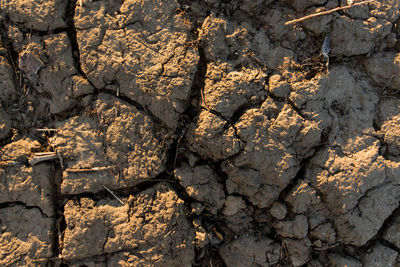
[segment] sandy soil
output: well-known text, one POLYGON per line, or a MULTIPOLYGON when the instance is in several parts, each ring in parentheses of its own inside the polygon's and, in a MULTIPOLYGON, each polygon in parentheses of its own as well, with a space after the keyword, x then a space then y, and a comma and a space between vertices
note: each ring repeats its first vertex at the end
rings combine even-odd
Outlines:
POLYGON ((284 25, 287 21, 317 12, 347 5, 345 0, 255 0, 193 0, 0 0, 0 266, 309 266, 400 266, 400 3, 396 0, 382 0, 321 16, 292 25, 284 25), (320 51, 325 40, 325 49, 325 57, 320 51))

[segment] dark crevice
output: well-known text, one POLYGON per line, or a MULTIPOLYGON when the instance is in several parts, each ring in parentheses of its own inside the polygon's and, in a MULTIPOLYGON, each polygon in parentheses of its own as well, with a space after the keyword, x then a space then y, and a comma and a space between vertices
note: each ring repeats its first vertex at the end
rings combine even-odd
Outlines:
POLYGON ((179 152, 179 146, 182 146, 184 143, 184 138, 191 123, 196 120, 201 110, 200 106, 201 98, 201 90, 203 90, 205 83, 205 78, 207 70, 207 65, 205 57, 203 48, 198 46, 199 60, 198 65, 193 80, 191 90, 190 102, 181 116, 179 123, 179 127, 176 129, 174 134, 175 138, 167 154, 167 160, 166 165, 168 172, 172 174, 174 170, 179 164, 180 160, 182 157, 179 152))
POLYGON ((81 103, 77 103, 77 105, 76 105, 71 108, 65 110, 59 113, 55 114, 51 113, 51 117, 49 120, 45 125, 49 127, 56 123, 60 121, 64 121, 81 114, 84 108, 82 104, 81 103))
MULTIPOLYGON (((168 152, 167 153, 167 164, 166 162, 168 178, 175 182, 170 184, 176 191, 179 197, 184 200, 187 210, 187 217, 190 223, 194 222, 195 218, 199 218, 203 226, 208 233, 214 233, 214 229, 223 235, 223 227, 224 223, 216 216, 203 211, 201 215, 196 215, 190 212, 192 208, 192 204, 198 202, 198 201, 190 197, 183 186, 180 185, 179 181, 175 178, 174 173, 175 169, 180 166, 185 159, 186 158, 184 154, 180 153, 179 148, 185 145, 184 141, 184 137, 190 124, 197 119, 199 114, 203 108, 201 107, 202 97, 202 90, 204 90, 205 84, 205 79, 207 71, 207 63, 203 48, 199 45, 198 50, 200 59, 199 60, 198 67, 193 80, 191 91, 191 102, 182 115, 180 120, 178 129, 175 132, 175 139, 168 152)), ((202 249, 196 248, 196 256, 193 266, 219 266, 223 267, 226 266, 221 258, 215 245, 210 244, 202 249), (200 259, 199 256, 202 252, 206 253, 200 259)), ((222 173, 214 168, 216 166, 207 161, 201 161, 215 170, 218 176, 222 173)), ((218 116, 220 114, 214 114, 218 116)))
POLYGON ((296 105, 289 99, 286 100, 286 101, 297 114, 304 119, 307 119, 305 115, 302 113, 300 108, 296 107, 296 105))
MULTIPOLYGON (((97 91, 97 95, 102 93, 105 94, 111 95, 127 103, 132 106, 133 106, 140 111, 141 111, 147 114, 151 117, 153 121, 159 125, 164 125, 164 123, 156 116, 143 106, 143 105, 136 101, 121 93, 117 93, 116 91, 109 89, 100 89, 98 90, 97 91)), ((93 96, 96 97, 96 95, 93 96)))
POLYGON ((0 140, 0 148, 12 142, 12 138, 14 134, 12 130, 10 130, 9 134, 0 140))
MULTIPOLYGON (((189 206, 191 202, 196 201, 189 197, 184 187, 180 185, 178 181, 173 177, 173 173, 166 171, 161 173, 155 177, 144 180, 133 186, 119 189, 110 189, 117 197, 121 199, 128 198, 132 195, 136 195, 148 189, 153 187, 158 184, 162 183, 167 184, 174 189, 179 197, 189 206)), ((108 190, 104 189, 95 193, 89 192, 85 192, 77 194, 61 195, 65 200, 69 200, 78 201, 83 198, 89 198, 94 201, 98 201, 106 199, 110 199, 115 200, 115 198, 108 190)))
POLYGON ((267 96, 274 100, 274 101, 283 103, 287 103, 298 115, 304 119, 307 119, 305 115, 301 112, 301 109, 296 106, 289 98, 278 97, 269 92, 267 92, 267 96))
MULTIPOLYGON (((221 180, 219 181, 218 182, 225 185, 227 180, 228 180, 228 174, 222 169, 222 165, 221 165, 225 160, 217 162, 213 163, 215 164, 210 163, 208 164, 213 170, 221 180)), ((228 193, 226 187, 224 187, 225 194, 228 195, 228 193)))
POLYGON ((385 180, 385 182, 379 184, 372 187, 368 189, 363 193, 361 192, 359 192, 363 194, 362 195, 360 198, 359 197, 357 203, 356 208, 359 209, 358 207, 363 200, 368 198, 370 193, 380 189, 385 186, 391 184, 391 181, 385 180))
POLYGON ((53 264, 57 264, 60 260, 61 253, 62 249, 62 244, 60 244, 64 237, 64 232, 66 228, 66 224, 64 214, 64 206, 66 199, 61 193, 62 169, 60 163, 56 161, 54 166, 53 173, 51 176, 52 190, 52 201, 54 204, 55 218, 53 231, 53 245, 52 243, 53 257, 55 259, 49 259, 53 264))
POLYGON ((375 116, 373 123, 373 127, 375 131, 375 132, 379 133, 381 131, 380 118, 379 120, 377 116, 375 116))
MULTIPOLYGON (((321 133, 321 136, 320 143, 313 148, 315 152, 311 155, 301 160, 299 169, 295 176, 289 183, 280 193, 278 199, 284 203, 287 203, 286 200, 289 196, 293 190, 301 180, 304 180, 307 168, 310 168, 311 161, 318 151, 319 151, 325 147, 329 133, 329 129, 324 129, 326 130, 321 133)), ((313 187, 316 191, 317 195, 320 196, 323 201, 323 197, 320 191, 319 190, 313 187)), ((288 214, 287 216, 293 215, 291 210, 292 209, 288 209, 288 214)))
POLYGON ((253 108, 260 108, 264 100, 261 101, 257 103, 253 103, 249 102, 239 107, 227 121, 228 121, 224 128, 226 129, 230 127, 230 126, 234 126, 243 115, 244 114, 250 109, 253 108))
POLYGON ((71 44, 72 55, 74 62, 75 67, 80 75, 88 81, 93 88, 97 89, 94 85, 88 78, 86 74, 83 71, 80 64, 80 52, 78 43, 77 38, 77 31, 75 27, 74 21, 75 13, 75 8, 77 1, 78 0, 69 0, 67 6, 67 11, 65 20, 68 26, 66 29, 67 34, 71 44))
POLYGON ((25 208, 26 209, 38 209, 36 210, 40 211, 41 215, 46 218, 51 218, 54 216, 50 216, 45 213, 42 209, 41 207, 37 206, 32 206, 28 205, 25 203, 21 201, 14 201, 12 202, 6 202, 0 203, 0 209, 8 208, 17 206, 21 206, 25 208))
POLYGON ((282 97, 275 96, 275 95, 268 91, 266 91, 266 95, 272 99, 277 102, 282 102, 282 103, 286 102, 286 98, 282 97))
POLYGON ((305 171, 307 163, 308 160, 304 160, 300 163, 300 167, 296 175, 290 182, 280 193, 278 199, 283 202, 285 203, 285 201, 287 197, 291 192, 300 180, 304 179, 305 171))
POLYGON ((196 252, 195 261, 192 266, 195 267, 207 267, 211 266, 218 267, 226 267, 225 263, 224 262, 218 252, 218 250, 219 249, 207 246, 201 249, 196 249, 196 252))
POLYGON ((295 176, 285 188, 281 191, 278 199, 284 202, 285 202, 285 200, 293 189, 297 184, 299 181, 304 179, 305 173, 311 160, 317 152, 318 151, 324 146, 320 145, 315 147, 315 152, 310 156, 306 158, 305 158, 300 162, 300 166, 298 171, 295 176))
POLYGON ((69 28, 70 27, 60 27, 62 28, 58 28, 50 30, 44 31, 32 29, 26 28, 18 28, 20 29, 22 33, 27 34, 34 36, 44 37, 48 35, 55 34, 59 34, 64 32, 68 32, 69 28))
POLYGON ((396 251, 396 252, 400 254, 400 248, 396 246, 388 241, 382 238, 378 238, 376 241, 376 243, 380 244, 391 249, 396 251))
MULTIPOLYGON (((19 68, 17 64, 18 64, 19 60, 19 54, 14 48, 12 44, 12 41, 7 38, 5 33, 3 29, 0 29, 1 38, 0 39, 0 48, 4 46, 4 47, 7 51, 7 53, 1 53, 0 56, 2 56, 7 59, 9 64, 13 69, 14 70, 13 75, 13 82, 16 88, 20 90, 21 89, 19 85, 20 85, 19 74, 19 68)), ((9 105, 11 104, 9 101, 8 103, 4 103, 9 105)))
POLYGON ((122 249, 120 250, 116 250, 118 251, 104 253, 100 255, 95 255, 91 257, 75 258, 68 260, 63 259, 61 264, 65 264, 62 266, 67 266, 71 265, 78 266, 82 266, 80 263, 85 262, 106 263, 107 259, 114 255, 127 252, 128 253, 134 253, 134 249, 122 249))
POLYGON ((104 254, 105 248, 105 247, 107 243, 111 230, 111 229, 110 227, 107 231, 106 237, 104 242, 102 246, 102 250, 104 254))
MULTIPOLYGON (((382 225, 378 231, 375 235, 375 236, 370 239, 366 244, 361 247, 359 248, 363 250, 367 250, 369 249, 376 244, 379 240, 383 239, 382 237, 383 235, 391 225, 393 225, 395 220, 399 215, 400 217, 400 202, 396 209, 394 209, 392 213, 385 219, 382 225)), ((399 251, 399 248, 397 248, 397 251, 399 251)))
MULTIPOLYGON (((94 193, 92 192, 85 192, 74 194, 64 194, 63 196, 66 200, 79 201, 83 198, 87 198, 92 200, 95 201, 99 201, 102 199, 113 199, 113 196, 105 189, 99 191, 94 193)), ((129 191, 133 187, 126 187, 128 188, 120 189, 112 189, 112 192, 116 194, 117 196, 122 197, 124 196, 122 195, 129 195, 129 193, 125 193, 120 191, 123 190, 129 191)))
POLYGON ((201 107, 203 108, 201 109, 206 110, 212 114, 227 122, 227 124, 231 123, 229 122, 231 121, 219 112, 215 110, 211 109, 204 103, 204 106, 201 107))

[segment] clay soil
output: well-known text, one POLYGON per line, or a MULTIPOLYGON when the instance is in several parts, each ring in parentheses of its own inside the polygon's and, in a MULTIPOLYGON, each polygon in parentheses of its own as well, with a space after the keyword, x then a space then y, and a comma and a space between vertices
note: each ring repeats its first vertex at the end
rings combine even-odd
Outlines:
POLYGON ((400 266, 400 3, 396 0, 382 0, 356 6, 286 26, 287 21, 349 4, 343 0, 192 0, 0 0, 0 266, 309 266, 400 266))

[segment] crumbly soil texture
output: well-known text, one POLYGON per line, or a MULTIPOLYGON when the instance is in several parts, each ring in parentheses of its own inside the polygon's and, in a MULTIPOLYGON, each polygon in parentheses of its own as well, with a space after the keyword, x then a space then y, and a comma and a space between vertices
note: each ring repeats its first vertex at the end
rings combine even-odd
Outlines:
POLYGON ((0 0, 0 266, 7 266, 281 266, 400 266, 400 4, 398 0, 373 1, 288 25, 284 22, 346 5, 351 1, 333 0, 0 0))

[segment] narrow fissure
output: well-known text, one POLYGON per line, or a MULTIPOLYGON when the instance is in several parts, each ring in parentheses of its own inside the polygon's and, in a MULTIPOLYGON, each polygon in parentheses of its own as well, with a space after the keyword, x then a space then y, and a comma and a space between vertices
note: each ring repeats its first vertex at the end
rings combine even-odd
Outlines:
MULTIPOLYGON (((374 237, 373 237, 364 245, 359 248, 361 250, 367 250, 370 248, 380 240, 384 240, 382 237, 385 232, 394 222, 397 217, 400 216, 400 202, 396 209, 394 209, 392 213, 385 219, 382 225, 374 237)), ((396 247, 398 249, 395 250, 399 251, 400 249, 396 247)), ((390 242, 385 241, 389 244, 390 242)), ((390 247, 395 247, 394 245, 390 247)))
POLYGON ((53 231, 52 236, 53 236, 52 247, 53 257, 49 261, 52 265, 56 265, 62 262, 61 256, 62 244, 63 236, 66 225, 64 215, 64 211, 65 197, 61 193, 62 171, 60 162, 54 160, 52 171, 50 175, 51 188, 52 190, 51 194, 52 196, 51 200, 53 204, 54 212, 55 216, 54 217, 53 231))
POLYGON ((26 209, 36 209, 40 212, 43 217, 47 218, 51 218, 51 216, 50 216, 44 212, 40 206, 34 206, 28 205, 25 203, 21 201, 14 201, 12 202, 4 202, 0 203, 0 209, 8 208, 18 206, 22 206, 26 209))
POLYGON ((121 93, 118 93, 112 90, 102 88, 104 89, 98 89, 94 97, 99 94, 104 93, 102 94, 107 94, 117 98, 125 102, 141 111, 146 113, 147 114, 151 117, 153 121, 159 125, 164 125, 164 123, 156 116, 149 110, 144 107, 143 105, 136 101, 132 99, 121 93))
POLYGON ((80 60, 80 52, 77 37, 77 33, 74 22, 75 14, 75 9, 77 1, 78 0, 69 0, 67 6, 67 10, 65 20, 68 26, 66 29, 67 34, 71 44, 72 56, 74 61, 75 67, 80 75, 89 82, 89 83, 93 88, 97 89, 87 76, 83 71, 81 67, 80 60))

